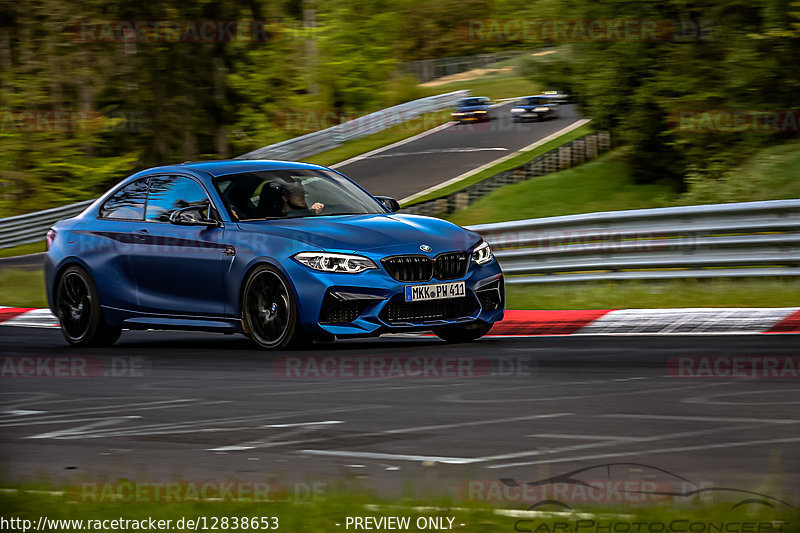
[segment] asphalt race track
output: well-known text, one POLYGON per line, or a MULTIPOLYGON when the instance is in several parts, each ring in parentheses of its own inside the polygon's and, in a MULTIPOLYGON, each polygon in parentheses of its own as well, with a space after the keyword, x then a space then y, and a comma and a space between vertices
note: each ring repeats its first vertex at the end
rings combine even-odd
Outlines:
POLYGON ((542 122, 513 123, 509 110, 513 105, 512 101, 493 110, 496 118, 489 122, 449 126, 439 131, 337 168, 341 172, 353 179, 372 194, 392 196, 401 199, 457 176, 512 153, 552 134, 579 120, 574 105, 561 105, 560 117, 542 122))
POLYGON ((179 332, 126 332, 111 350, 67 348, 58 330, 9 327, 0 330, 2 356, 20 366, 23 357, 38 359, 38 378, 14 378, 4 364, 0 416, 3 479, 11 482, 44 478, 55 484, 120 479, 148 482, 210 479, 277 480, 299 491, 331 491, 341 479, 395 494, 409 489, 457 495, 467 483, 497 483, 499 479, 538 480, 582 468, 625 462, 623 476, 649 479, 666 471, 696 485, 764 491, 777 490, 796 501, 800 490, 800 380, 795 379, 677 378, 665 370, 670 358, 687 355, 748 357, 797 356, 798 335, 519 337, 492 337, 467 345, 448 345, 429 337, 398 336, 376 340, 341 341, 309 350, 269 354, 255 350, 243 336, 179 332), (57 366, 74 369, 73 377, 55 376, 57 366))

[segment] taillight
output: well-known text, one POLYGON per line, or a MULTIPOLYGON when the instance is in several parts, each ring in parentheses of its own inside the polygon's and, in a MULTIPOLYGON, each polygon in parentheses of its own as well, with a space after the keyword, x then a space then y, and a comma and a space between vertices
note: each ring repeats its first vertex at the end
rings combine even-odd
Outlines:
POLYGON ((56 235, 56 231, 52 229, 51 229, 47 232, 46 237, 46 250, 49 251, 55 239, 56 235))

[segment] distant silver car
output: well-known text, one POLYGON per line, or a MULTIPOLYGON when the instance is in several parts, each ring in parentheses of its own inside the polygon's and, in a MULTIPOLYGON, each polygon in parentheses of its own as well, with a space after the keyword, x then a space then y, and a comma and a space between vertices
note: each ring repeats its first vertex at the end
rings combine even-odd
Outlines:
POLYGON ((566 104, 570 102, 570 95, 564 91, 556 90, 548 90, 542 92, 542 95, 547 96, 551 102, 559 104, 566 104))
POLYGON ((530 120, 542 120, 559 117, 559 104, 552 102, 548 96, 543 95, 528 96, 517 101, 511 109, 511 114, 514 122, 530 120))

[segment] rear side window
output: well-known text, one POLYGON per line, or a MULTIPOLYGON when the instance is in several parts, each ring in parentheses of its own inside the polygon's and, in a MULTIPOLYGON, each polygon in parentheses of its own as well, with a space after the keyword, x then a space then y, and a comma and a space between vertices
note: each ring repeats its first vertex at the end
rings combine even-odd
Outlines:
POLYGON ((142 179, 133 182, 127 185, 118 191, 104 203, 100 210, 100 218, 127 220, 142 220, 144 217, 145 204, 148 190, 147 179, 142 179))
POLYGON ((152 222, 169 222, 171 214, 179 209, 189 207, 208 206, 210 203, 204 189, 194 180, 180 176, 159 176, 150 178, 149 196, 146 211, 146 220, 152 222))

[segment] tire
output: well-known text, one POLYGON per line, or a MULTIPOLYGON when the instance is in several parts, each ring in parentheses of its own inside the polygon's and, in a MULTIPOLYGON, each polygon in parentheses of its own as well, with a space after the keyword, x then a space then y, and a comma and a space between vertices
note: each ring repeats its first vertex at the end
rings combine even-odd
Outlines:
POLYGON ((243 327, 246 333, 253 342, 263 349, 272 350, 286 349, 298 343, 299 333, 298 311, 291 286, 278 269, 271 265, 262 265, 255 268, 248 277, 243 289, 241 314, 243 327))
POLYGON ((482 323, 471 324, 463 326, 450 326, 433 329, 434 334, 443 340, 449 343, 463 343, 473 341, 487 334, 493 325, 487 323, 482 323))
POLYGON ((71 266, 65 270, 59 278, 54 295, 56 315, 61 325, 61 330, 65 339, 70 345, 83 347, 92 346, 111 346, 119 337, 121 333, 121 327, 108 326, 105 322, 100 305, 98 294, 94 283, 88 272, 80 266, 71 266))

